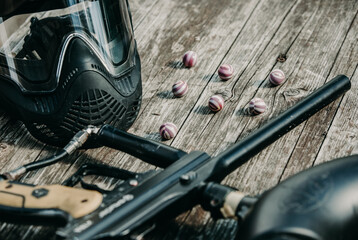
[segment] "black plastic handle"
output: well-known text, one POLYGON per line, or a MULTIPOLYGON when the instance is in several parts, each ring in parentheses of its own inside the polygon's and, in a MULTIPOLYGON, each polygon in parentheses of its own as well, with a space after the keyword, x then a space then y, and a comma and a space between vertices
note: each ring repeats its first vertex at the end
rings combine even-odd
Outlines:
POLYGON ((115 128, 109 125, 104 125, 100 130, 98 134, 98 140, 102 145, 116 149, 122 151, 140 159, 146 162, 162 168, 166 168, 167 167, 188 153, 183 151, 161 143, 148 139, 137 136, 115 128))

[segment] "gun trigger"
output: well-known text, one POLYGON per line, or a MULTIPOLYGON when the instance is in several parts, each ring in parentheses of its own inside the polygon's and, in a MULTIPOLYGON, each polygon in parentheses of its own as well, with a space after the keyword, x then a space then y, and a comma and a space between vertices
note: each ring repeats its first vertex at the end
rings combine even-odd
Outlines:
POLYGON ((144 237, 149 233, 155 229, 156 225, 154 222, 154 224, 145 229, 142 230, 144 231, 138 234, 134 234, 130 236, 130 239, 133 240, 144 240, 144 237))
POLYGON ((87 183, 83 180, 81 178, 80 183, 82 188, 88 190, 92 190, 97 191, 103 194, 109 193, 112 191, 110 190, 106 190, 99 187, 98 185, 94 184, 87 183))

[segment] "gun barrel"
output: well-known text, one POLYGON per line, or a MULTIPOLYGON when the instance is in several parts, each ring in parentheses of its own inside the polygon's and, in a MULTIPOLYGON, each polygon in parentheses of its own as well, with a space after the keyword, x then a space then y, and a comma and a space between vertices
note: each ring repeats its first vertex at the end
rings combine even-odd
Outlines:
POLYGON ((150 164, 163 168, 167 167, 188 153, 181 150, 167 145, 162 143, 140 137, 115 128, 109 125, 104 125, 100 130, 98 134, 97 139, 102 145, 116 149, 122 151, 138 158, 150 164))
POLYGON ((298 125, 303 122, 327 105, 335 100, 348 90, 350 89, 351 85, 349 78, 343 75, 339 75, 318 89, 298 103, 278 116, 241 141, 235 144, 214 158, 212 161, 217 163, 210 180, 215 181, 220 181, 230 173, 246 162, 252 157, 298 125))

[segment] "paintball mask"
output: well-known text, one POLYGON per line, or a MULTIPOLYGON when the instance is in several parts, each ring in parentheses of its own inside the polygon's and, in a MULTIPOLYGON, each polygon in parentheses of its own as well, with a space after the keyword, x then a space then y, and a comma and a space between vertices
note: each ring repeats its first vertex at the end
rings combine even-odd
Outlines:
POLYGON ((139 111, 142 91, 140 69, 140 61, 136 48, 128 3, 124 0, 2 0, 0 4, 0 107, 13 116, 23 121, 27 129, 33 136, 41 141, 52 145, 61 146, 71 139, 75 133, 89 125, 98 125, 109 124, 119 129, 126 130, 132 125, 139 111))

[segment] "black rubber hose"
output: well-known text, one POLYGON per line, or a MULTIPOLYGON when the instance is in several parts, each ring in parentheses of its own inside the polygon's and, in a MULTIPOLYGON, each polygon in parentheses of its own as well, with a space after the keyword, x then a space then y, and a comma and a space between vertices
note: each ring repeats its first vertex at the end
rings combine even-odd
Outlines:
POLYGON ((24 168, 26 168, 26 172, 35 170, 51 165, 56 163, 60 161, 69 155, 65 150, 61 150, 60 153, 54 155, 48 158, 34 162, 24 165, 24 168))

